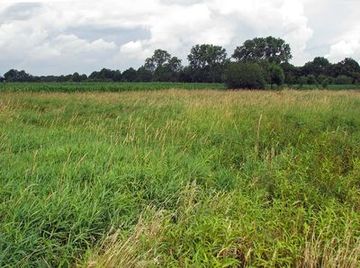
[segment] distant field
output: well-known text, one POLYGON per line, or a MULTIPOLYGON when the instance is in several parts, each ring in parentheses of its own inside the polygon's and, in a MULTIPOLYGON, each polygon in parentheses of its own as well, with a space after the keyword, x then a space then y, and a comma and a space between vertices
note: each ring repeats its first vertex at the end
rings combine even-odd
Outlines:
POLYGON ((0 91, 6 91, 15 92, 19 91, 24 92, 111 92, 134 91, 149 91, 153 90, 178 89, 185 89, 189 90, 200 89, 223 89, 226 87, 222 84, 210 83, 182 83, 160 82, 136 82, 132 83, 122 82, 117 83, 113 82, 89 82, 73 83, 69 82, 63 83, 56 83, 0 83, 0 91))
MULTIPOLYGON (((359 90, 360 88, 360 84, 347 84, 341 85, 335 84, 331 84, 326 87, 326 89, 331 90, 359 90)), ((322 89, 322 86, 320 85, 293 85, 292 88, 299 89, 311 90, 312 89, 322 89)))
MULTIPOLYGON (((172 89, 201 90, 207 89, 220 90, 225 89, 225 85, 220 83, 183 83, 161 82, 82 82, 78 83, 72 82, 59 83, 51 82, 49 83, 0 83, 0 92, 112 92, 135 91, 148 91, 172 89)), ((360 85, 349 84, 351 85, 328 85, 327 90, 356 90, 360 89, 360 85)), ((288 86, 284 85, 282 88, 290 88, 303 90, 322 89, 321 85, 296 85, 288 86)), ((270 90, 270 85, 267 86, 270 90)), ((278 89, 275 86, 274 89, 278 89)))
MULTIPOLYGON (((360 267, 360 95, 358 91, 288 91, 270 92, 262 91, 161 90, 153 91, 110 93, 44 93, 0 92, 0 267, 243 267, 360 267)), ((122 84, 95 84, 93 91, 115 88, 121 90, 122 84)), ((80 86, 84 91, 89 84, 66 84, 60 91, 76 91, 80 86)), ((36 84, 16 85, 13 91, 36 91, 36 84)), ((45 85, 42 89, 54 90, 57 84, 45 85)), ((138 89, 155 89, 142 84, 138 89)))

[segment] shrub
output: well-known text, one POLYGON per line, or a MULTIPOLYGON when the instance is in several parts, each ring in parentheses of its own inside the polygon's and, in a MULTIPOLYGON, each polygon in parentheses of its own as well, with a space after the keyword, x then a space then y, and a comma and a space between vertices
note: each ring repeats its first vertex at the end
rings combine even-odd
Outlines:
POLYGON ((323 88, 327 88, 329 84, 329 80, 330 79, 326 78, 322 80, 321 85, 323 88))
POLYGON ((307 84, 307 78, 304 76, 300 76, 298 79, 298 83, 300 88, 304 87, 302 86, 306 84, 307 84))
POLYGON ((258 64, 254 63, 230 63, 227 67, 224 78, 227 88, 231 88, 236 89, 234 88, 255 89, 265 89, 265 81, 263 72, 261 68, 258 64))
POLYGON ((352 84, 353 80, 351 77, 344 75, 340 75, 335 79, 335 83, 338 84, 352 84))
POLYGON ((311 74, 312 75, 308 75, 307 78, 307 84, 312 85, 317 84, 318 82, 315 76, 311 74))
POLYGON ((282 85, 284 83, 285 77, 283 69, 278 65, 274 64, 272 64, 269 69, 270 80, 271 87, 271 89, 273 84, 274 84, 278 86, 282 85))

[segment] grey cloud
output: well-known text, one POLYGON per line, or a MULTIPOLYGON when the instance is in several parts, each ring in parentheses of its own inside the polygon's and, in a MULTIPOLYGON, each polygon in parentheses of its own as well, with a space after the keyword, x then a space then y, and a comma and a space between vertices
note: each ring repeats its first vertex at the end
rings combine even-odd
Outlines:
POLYGON ((151 35, 150 31, 146 29, 138 27, 136 28, 107 27, 103 27, 95 25, 89 25, 87 26, 69 27, 63 32, 66 34, 72 34, 78 37, 92 42, 99 39, 102 39, 108 42, 113 42, 117 44, 123 44, 129 42, 133 40, 142 39, 150 39, 151 35))
POLYGON ((198 4, 199 3, 204 2, 204 0, 161 0, 161 3, 168 4, 186 5, 198 4))
POLYGON ((3 22, 17 20, 26 20, 30 18, 35 15, 38 10, 42 7, 42 4, 38 2, 31 2, 33 3, 28 2, 24 3, 17 3, 12 5, 8 7, 1 13, 0 14, 0 23, 3 22))

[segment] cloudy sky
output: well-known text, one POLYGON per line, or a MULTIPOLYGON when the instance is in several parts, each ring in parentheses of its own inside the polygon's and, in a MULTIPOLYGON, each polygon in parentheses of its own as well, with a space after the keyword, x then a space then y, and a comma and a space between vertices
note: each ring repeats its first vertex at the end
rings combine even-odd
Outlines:
POLYGON ((123 70, 129 66, 139 67, 148 56, 157 48, 165 49, 175 56, 181 57, 186 65, 186 56, 193 44, 210 43, 224 46, 231 55, 236 46, 240 45, 246 40, 254 37, 271 35, 285 39, 291 46, 294 58, 291 63, 299 65, 319 55, 325 56, 334 63, 348 56, 360 61, 360 0, 192 0, 34 0, 30 1, 0 0, 0 75, 11 68, 24 69, 33 74, 63 74, 76 72, 87 73, 104 67, 123 70))

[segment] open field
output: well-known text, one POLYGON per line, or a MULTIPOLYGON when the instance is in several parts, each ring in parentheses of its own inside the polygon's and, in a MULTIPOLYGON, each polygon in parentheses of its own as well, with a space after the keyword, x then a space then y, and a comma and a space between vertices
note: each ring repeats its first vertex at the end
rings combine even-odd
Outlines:
MULTIPOLYGON (((0 83, 0 92, 62 92, 66 93, 75 92, 112 92, 135 91, 148 91, 172 89, 201 90, 209 89, 220 90, 225 89, 225 85, 220 83, 184 83, 162 82, 87 82, 82 82, 78 83, 72 82, 49 82, 37 83, 33 82, 23 83, 0 83)), ((327 90, 356 90, 360 89, 360 85, 351 84, 349 85, 328 85, 327 90)), ((294 85, 293 87, 300 90, 307 90, 322 89, 321 85, 294 85)), ((282 88, 289 88, 286 85, 282 88)), ((270 85, 266 86, 270 89, 270 85)))
POLYGON ((234 92, 203 90, 159 90, 161 91, 106 93, 64 93, 0 92, 0 266, 29 267, 77 266, 82 267, 235 267, 247 266, 274 267, 360 267, 360 91, 250 91, 234 92))
POLYGON ((212 83, 184 83, 162 82, 82 82, 78 83, 70 82, 59 83, 61 82, 37 83, 31 82, 29 83, 0 83, 0 91, 13 92, 112 92, 135 91, 147 91, 171 89, 185 89, 189 90, 200 89, 223 89, 226 87, 222 84, 212 83))

